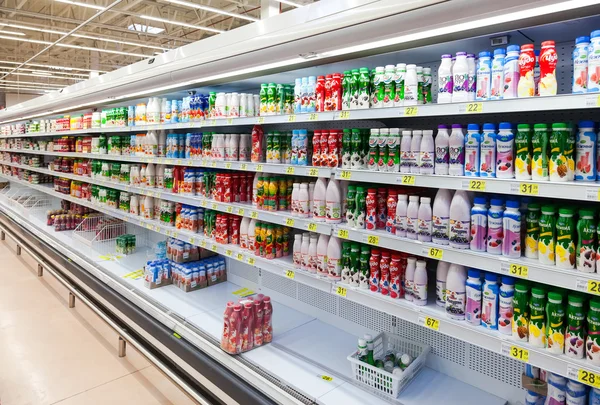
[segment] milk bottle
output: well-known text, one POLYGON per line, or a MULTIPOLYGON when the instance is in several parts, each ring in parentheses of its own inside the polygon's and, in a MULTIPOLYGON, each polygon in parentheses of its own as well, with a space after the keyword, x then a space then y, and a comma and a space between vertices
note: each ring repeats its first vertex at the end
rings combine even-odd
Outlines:
POLYGON ((464 136, 461 124, 452 124, 452 132, 449 139, 449 174, 452 176, 464 176, 464 136))
POLYGON ((469 249, 470 233, 470 221, 471 217, 470 212, 470 206, 471 206, 469 198, 465 191, 460 190, 455 193, 450 206, 450 220, 449 243, 451 247, 459 249, 469 249))
POLYGON ((573 51, 573 76, 572 93, 583 93, 587 92, 588 76, 588 57, 589 53, 590 37, 586 36, 576 38, 576 46, 573 51))
POLYGON ((435 139, 435 166, 434 170, 435 174, 440 175, 448 175, 449 169, 449 138, 448 127, 445 125, 439 125, 437 135, 435 139))
POLYGON ((452 60, 452 56, 449 54, 443 54, 440 66, 438 70, 438 97, 437 101, 439 104, 452 102, 453 83, 452 60))
POLYGON ((458 52, 456 55, 456 61, 452 69, 453 81, 453 85, 452 102, 465 102, 469 100, 469 69, 467 61, 466 52, 458 52))

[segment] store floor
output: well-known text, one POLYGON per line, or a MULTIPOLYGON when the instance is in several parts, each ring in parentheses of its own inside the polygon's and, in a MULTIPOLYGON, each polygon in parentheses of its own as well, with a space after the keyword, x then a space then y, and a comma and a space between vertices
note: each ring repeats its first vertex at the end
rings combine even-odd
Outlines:
POLYGON ((25 252, 20 257, 15 255, 15 244, 8 239, 0 243, 0 405, 50 405, 141 404, 145 405, 164 404, 186 405, 194 403, 135 350, 128 345, 126 358, 119 358, 117 353, 118 337, 114 331, 84 305, 78 302, 73 310, 68 308, 68 291, 48 274, 41 278, 37 278, 37 265, 25 252))

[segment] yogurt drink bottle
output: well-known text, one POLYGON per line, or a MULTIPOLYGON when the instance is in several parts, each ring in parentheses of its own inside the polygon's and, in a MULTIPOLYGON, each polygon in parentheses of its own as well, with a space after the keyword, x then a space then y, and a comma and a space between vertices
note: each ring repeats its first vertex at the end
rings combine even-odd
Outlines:
POLYGON ((423 306, 427 305, 427 290, 428 280, 426 266, 426 262, 423 260, 417 260, 416 265, 413 282, 413 303, 419 306, 423 306))
POLYGON ((446 297, 446 285, 447 275, 450 263, 442 261, 438 261, 436 272, 436 305, 441 307, 445 307, 446 297))
POLYGON ((517 128, 517 132, 515 136, 515 178, 518 180, 531 180, 531 175, 532 141, 532 134, 530 124, 518 124, 517 128))
POLYGON ((435 174, 440 175, 448 175, 449 169, 449 140, 450 136, 448 132, 448 127, 445 125, 439 125, 437 135, 435 139, 435 161, 434 170, 435 174))
POLYGON ((512 333, 513 301, 515 286, 514 278, 507 276, 502 276, 502 283, 499 289, 499 298, 498 321, 498 329, 500 333, 510 336, 512 333))
POLYGON ((413 296, 414 273, 416 269, 416 258, 412 257, 407 257, 407 264, 405 274, 405 299, 409 301, 413 301, 414 295, 413 296))
POLYGON ((504 211, 502 223, 503 225, 503 231, 502 254, 506 257, 516 258, 521 257, 522 250, 521 249, 521 215, 519 209, 519 201, 509 200, 506 203, 506 210, 504 211))
POLYGON ((542 44, 539 60, 540 70, 540 81, 538 87, 538 96, 553 96, 557 94, 557 87, 558 87, 556 75, 556 68, 558 60, 558 56, 555 47, 555 41, 544 41, 542 44))
POLYGON ((468 269, 468 277, 466 281, 466 301, 465 320, 470 324, 479 326, 481 322, 482 287, 480 271, 475 269, 468 269))
POLYGON ((402 135, 400 147, 400 173, 410 173, 413 165, 413 162, 411 158, 412 133, 413 131, 407 130, 402 131, 402 135))
POLYGON ((410 196, 407 210, 406 221, 406 236, 410 239, 418 239, 417 231, 418 223, 419 200, 419 196, 410 196))
POLYGON ((488 217, 487 248, 487 252, 491 254, 498 255, 502 255, 503 231, 503 215, 504 211, 503 206, 503 200, 499 199, 492 199, 488 213, 488 217))
POLYGON ((518 84, 520 76, 518 62, 520 51, 520 45, 511 45, 507 47, 507 53, 504 65, 504 76, 503 99, 508 99, 517 98, 518 92, 518 84))
POLYGON ((468 76, 468 101, 474 101, 476 94, 476 73, 477 67, 476 69, 475 54, 467 54, 468 76))
POLYGON ((396 213, 395 222, 396 230, 395 234, 400 237, 406 237, 407 235, 406 227, 408 203, 407 204, 408 196, 405 194, 398 194, 398 200, 396 208, 396 213))
POLYGON ((411 169, 411 173, 420 173, 420 148, 422 137, 422 130, 414 130, 413 133, 411 143, 410 153, 411 169))
POLYGON ((511 124, 506 122, 499 123, 499 131, 496 137, 496 146, 497 150, 496 163, 496 178, 514 178, 514 135, 512 132, 511 124))
POLYGON ((520 54, 518 59, 519 73, 520 76, 517 88, 518 98, 534 97, 536 88, 535 75, 536 57, 533 44, 526 44, 521 46, 520 54))
POLYGON ((464 102, 469 101, 469 69, 467 61, 467 57, 465 52, 458 52, 456 55, 456 61, 452 69, 453 79, 453 85, 452 102, 464 102))
POLYGON ((572 93, 583 93, 587 92, 588 76, 588 57, 589 53, 590 37, 587 36, 584 36, 576 38, 575 47, 573 51, 573 76, 572 93))
POLYGON ((464 136, 461 124, 452 124, 452 132, 449 139, 449 175, 454 176, 464 176, 464 136))
POLYGON ((420 174, 434 174, 434 168, 435 146, 432 130, 424 130, 419 149, 420 174))
POLYGON ((590 38, 590 43, 588 49, 588 71, 587 92, 600 92, 600 30, 596 30, 591 33, 590 38))
POLYGON ((485 274, 485 282, 483 286, 482 299, 482 313, 481 318, 482 324, 486 329, 497 330, 498 328, 498 313, 499 291, 497 283, 498 274, 489 272, 485 274))
POLYGON ((395 85, 395 91, 394 106, 396 107, 403 106, 404 102, 404 94, 406 71, 406 64, 402 63, 396 64, 395 73, 393 78, 395 85))
POLYGON ((504 68, 505 56, 506 54, 504 49, 495 49, 494 52, 494 57, 492 62, 491 75, 491 83, 490 100, 498 100, 502 99, 503 94, 504 78, 504 68))
POLYGON ((471 204, 468 196, 465 191, 460 190, 455 193, 450 206, 449 237, 449 246, 458 249, 469 249, 470 233, 470 221, 471 217, 470 208, 471 204))
POLYGON ((405 80, 404 97, 404 105, 406 106, 417 105, 418 101, 418 80, 417 76, 416 65, 412 64, 407 65, 407 70, 405 80))
POLYGON ((449 54, 443 54, 442 57, 440 66, 438 70, 438 97, 437 101, 439 104, 448 103, 452 102, 453 85, 452 56, 449 54))
POLYGON ((480 163, 480 140, 479 125, 475 124, 468 124, 467 134, 465 140, 465 176, 470 177, 479 177, 480 163))
POLYGON ((471 229, 470 233, 471 237, 470 244, 470 250, 484 252, 486 251, 487 235, 487 223, 488 211, 486 205, 486 199, 483 197, 475 197, 474 202, 474 206, 471 210, 471 229))
POLYGON ((432 238, 432 217, 431 198, 427 197, 421 197, 418 213, 418 224, 417 228, 418 238, 419 241, 427 242, 431 242, 432 238))
POLYGON ((467 276, 466 270, 463 266, 455 264, 451 264, 448 270, 446 281, 446 304, 445 306, 447 318, 458 320, 465 320, 466 289, 465 288, 467 276))
POLYGON ((476 100, 481 101, 490 100, 491 84, 491 68, 492 64, 490 52, 485 51, 479 53, 479 59, 477 65, 476 90, 476 100))
POLYGON ((597 153, 596 149, 597 145, 597 137, 594 131, 594 121, 580 121, 578 126, 579 130, 576 142, 576 153, 575 176, 575 180, 580 181, 594 182, 596 179, 596 162, 595 157, 597 153))
POLYGON ((435 197, 432 212, 432 242, 441 245, 448 245, 449 241, 449 231, 450 207, 453 195, 451 190, 445 189, 439 189, 435 197))

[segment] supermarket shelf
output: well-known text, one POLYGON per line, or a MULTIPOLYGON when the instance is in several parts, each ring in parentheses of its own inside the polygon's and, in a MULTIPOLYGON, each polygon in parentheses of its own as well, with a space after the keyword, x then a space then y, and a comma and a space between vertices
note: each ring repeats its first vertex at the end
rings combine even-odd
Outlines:
POLYGON ((180 159, 157 157, 146 157, 103 154, 82 153, 72 152, 54 152, 37 150, 17 149, 0 149, 0 152, 8 152, 41 155, 104 160, 110 160, 126 162, 143 163, 149 163, 193 167, 216 168, 230 170, 236 170, 254 172, 262 172, 266 173, 316 177, 330 177, 333 172, 331 168, 267 163, 261 163, 234 161, 214 161, 210 159, 180 159))
POLYGON ((124 127, 94 128, 83 130, 51 132, 41 132, 25 134, 7 135, 1 136, 5 138, 31 136, 65 136, 98 133, 115 133, 142 132, 152 130, 167 130, 213 128, 237 126, 242 126, 278 124, 289 124, 309 122, 325 122, 351 120, 369 120, 403 118, 413 118, 443 116, 469 116, 477 114, 517 113, 539 111, 561 111, 600 107, 600 98, 598 94, 571 94, 548 97, 539 97, 464 103, 438 104, 419 105, 415 106, 327 112, 322 112, 286 115, 278 115, 259 117, 210 119, 198 122, 124 127), (469 108, 473 104, 482 105, 477 108, 469 108))
MULTIPOLYGON (((513 342, 510 337, 495 331, 490 331, 480 326, 473 326, 464 321, 458 321, 447 318, 444 310, 433 303, 423 307, 416 306, 405 300, 395 300, 383 295, 337 283, 300 270, 293 270, 293 265, 290 260, 280 259, 268 260, 251 255, 237 246, 217 244, 199 234, 167 227, 152 220, 147 220, 105 207, 100 207, 85 201, 55 192, 51 187, 33 184, 4 175, 0 176, 9 180, 60 198, 68 200, 97 210, 167 236, 175 237, 193 244, 213 251, 241 262, 249 264, 282 277, 286 277, 300 283, 310 285, 331 294, 398 317, 419 325, 426 326, 426 318, 430 317, 438 321, 437 331, 475 345, 509 357, 510 347, 513 345, 528 351, 530 364, 564 376, 571 375, 581 368, 600 374, 600 367, 591 365, 584 360, 573 359, 566 356, 551 354, 544 349, 533 347, 527 343, 513 342)), ((413 243, 402 239, 394 238, 397 243, 412 245, 413 243)), ((355 231, 350 233, 353 237, 366 233, 355 231)), ((443 260, 447 260, 446 254, 451 250, 445 248, 443 260)), ((426 244, 414 243, 414 245, 424 248, 426 244)), ((547 278, 541 282, 552 284, 547 278)), ((420 249, 414 253, 422 254, 420 249)), ((380 235, 380 247, 383 239, 380 235)), ((359 238, 352 240, 363 241, 359 238)))
POLYGON ((133 186, 67 173, 58 172, 47 169, 34 167, 8 162, 0 161, 0 164, 25 169, 58 177, 66 178, 116 189, 166 200, 210 209, 273 223, 324 234, 330 235, 332 230, 331 225, 313 222, 306 218, 292 217, 289 213, 284 211, 278 212, 271 212, 257 209, 251 204, 217 202, 212 199, 209 199, 198 196, 187 196, 166 191, 161 189, 133 186))
POLYGON ((459 190, 467 190, 481 192, 552 198, 574 200, 600 201, 600 183, 588 182, 566 182, 532 181, 520 181, 513 179, 503 179, 455 176, 427 175, 404 173, 398 173, 376 172, 365 170, 335 169, 335 179, 358 181, 390 185, 424 187, 437 189, 441 188, 459 190))
POLYGON ((538 261, 521 257, 512 259, 503 256, 491 255, 484 252, 477 252, 466 249, 462 250, 427 242, 397 237, 384 231, 371 231, 354 229, 344 225, 337 225, 333 231, 333 235, 346 239, 384 248, 436 259, 465 266, 520 278, 577 291, 588 292, 588 285, 592 282, 596 283, 600 282, 600 274, 579 272, 575 270, 561 269, 554 266, 541 265, 538 261), (430 252, 431 248, 435 248, 435 252, 430 252), (439 255, 434 258, 433 253, 439 255))

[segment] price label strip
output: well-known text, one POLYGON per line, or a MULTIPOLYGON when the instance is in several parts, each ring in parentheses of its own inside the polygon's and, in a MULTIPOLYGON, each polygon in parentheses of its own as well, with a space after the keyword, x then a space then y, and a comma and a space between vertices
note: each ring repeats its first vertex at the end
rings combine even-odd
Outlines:
POLYGON ((375 246, 379 246, 379 237, 374 235, 363 235, 363 241, 368 244, 375 246))
POLYGON ((316 113, 312 113, 308 115, 310 116, 309 117, 308 120, 311 121, 318 121, 318 114, 316 113))
POLYGON ((434 330, 439 331, 440 323, 438 319, 431 317, 423 315, 419 315, 418 322, 422 325, 430 329, 434 330))
POLYGON ((310 168, 308 171, 308 176, 317 177, 318 177, 319 173, 319 169, 315 168, 310 168))
POLYGON ((295 278, 295 272, 292 270, 286 270, 285 272, 285 276, 288 278, 293 279, 295 278))
POLYGON ((403 185, 409 185, 414 186, 415 184, 415 176, 409 175, 404 175, 399 177, 400 183, 403 185))
POLYGON ((467 189, 471 191, 480 191, 482 192, 486 190, 486 181, 484 180, 469 180, 467 184, 467 189))
POLYGON ((423 248, 423 255, 438 260, 442 260, 444 251, 440 248, 436 248, 432 247, 433 248, 423 248))
POLYGON ((317 230, 317 224, 313 222, 309 222, 307 226, 308 231, 312 232, 316 232, 317 230))
POLYGON ((405 107, 404 112, 404 116, 417 116, 418 114, 418 107, 405 107))
POLYGON ((342 297, 346 297, 347 295, 347 290, 345 287, 337 286, 334 285, 333 287, 334 289, 334 293, 342 297))
POLYGON ((577 278, 576 283, 576 290, 589 293, 591 294, 600 295, 600 281, 584 279, 585 278, 577 278))
POLYGON ((343 229, 339 229, 337 234, 339 238, 346 239, 350 238, 349 237, 349 233, 348 230, 343 229))
POLYGON ((502 354, 526 363, 529 361, 529 352, 527 349, 514 345, 509 344, 511 343, 502 343, 501 348, 501 352, 502 354))
POLYGON ((294 227, 295 221, 293 218, 287 218, 284 220, 284 224, 289 227, 294 227))
POLYGON ((595 388, 600 388, 600 374, 592 372, 588 370, 584 369, 580 369, 573 366, 567 366, 567 378, 578 381, 584 384, 589 385, 595 388))
POLYGON ((539 195, 539 185, 534 183, 512 183, 511 186, 511 192, 517 192, 522 195, 528 195, 535 196, 539 195))
POLYGON ((528 279, 528 266, 519 264, 505 262, 501 262, 501 271, 509 274, 516 277, 528 279))
POLYGON ((350 180, 352 176, 352 172, 347 170, 342 170, 340 174, 340 178, 346 180, 350 180))
POLYGON ((333 381, 333 377, 326 375, 318 375, 318 377, 325 381, 329 382, 333 381))

